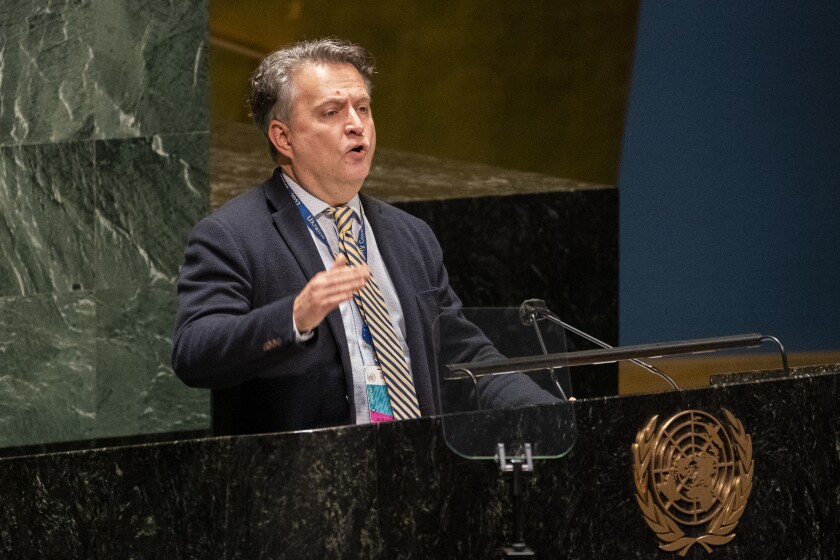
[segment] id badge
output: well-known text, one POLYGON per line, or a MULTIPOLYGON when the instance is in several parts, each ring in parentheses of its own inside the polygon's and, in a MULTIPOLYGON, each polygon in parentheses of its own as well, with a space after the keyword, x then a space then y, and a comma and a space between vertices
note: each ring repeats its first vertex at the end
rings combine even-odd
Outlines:
POLYGON ((365 366, 364 371, 365 379, 367 385, 380 386, 386 386, 385 381, 380 368, 377 366, 370 365, 372 366, 365 366))
POLYGON ((372 423, 392 421, 394 419, 386 384, 380 368, 376 366, 365 366, 364 371, 367 388, 368 401, 370 412, 370 418, 372 423))

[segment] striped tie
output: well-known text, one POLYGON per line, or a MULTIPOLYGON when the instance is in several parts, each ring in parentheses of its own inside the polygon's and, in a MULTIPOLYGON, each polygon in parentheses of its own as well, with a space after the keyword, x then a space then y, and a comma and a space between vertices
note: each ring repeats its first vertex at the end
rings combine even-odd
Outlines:
MULTIPOLYGON (((412 378, 402 349, 393 327, 381 290, 371 276, 362 291, 354 293, 354 299, 371 334, 375 354, 387 386, 394 418, 398 420, 416 418, 420 416, 419 406, 412 378)), ((330 208, 326 212, 336 223, 339 235, 339 251, 345 255, 350 266, 364 264, 365 260, 352 234, 352 228, 354 212, 350 207, 330 208)))

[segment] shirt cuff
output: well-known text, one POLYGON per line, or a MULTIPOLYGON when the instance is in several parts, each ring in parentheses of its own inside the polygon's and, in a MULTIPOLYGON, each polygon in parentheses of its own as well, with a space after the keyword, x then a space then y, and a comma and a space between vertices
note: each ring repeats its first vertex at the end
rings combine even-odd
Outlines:
POLYGON ((298 329, 292 316, 293 328, 295 335, 295 343, 299 344, 303 343, 311 339, 314 335, 314 329, 309 331, 301 332, 298 329))

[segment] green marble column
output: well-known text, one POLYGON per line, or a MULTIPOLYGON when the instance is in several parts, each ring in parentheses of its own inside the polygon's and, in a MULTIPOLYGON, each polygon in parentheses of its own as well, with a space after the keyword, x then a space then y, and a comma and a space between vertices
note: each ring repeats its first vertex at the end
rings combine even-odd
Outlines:
POLYGON ((206 49, 208 37, 206 0, 131 2, 127 0, 10 0, 0 4, 0 246, 4 263, 0 270, 0 447, 164 431, 205 428, 209 425, 207 394, 183 387, 168 366, 175 282, 187 231, 207 210, 209 195, 206 49))

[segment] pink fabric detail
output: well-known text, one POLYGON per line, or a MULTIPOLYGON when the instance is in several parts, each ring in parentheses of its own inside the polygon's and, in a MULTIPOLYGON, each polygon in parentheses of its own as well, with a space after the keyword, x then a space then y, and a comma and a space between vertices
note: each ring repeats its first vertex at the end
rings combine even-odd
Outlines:
POLYGON ((370 411, 370 419, 372 423, 385 422, 389 422, 394 420, 394 416, 384 414, 376 411, 370 411))

